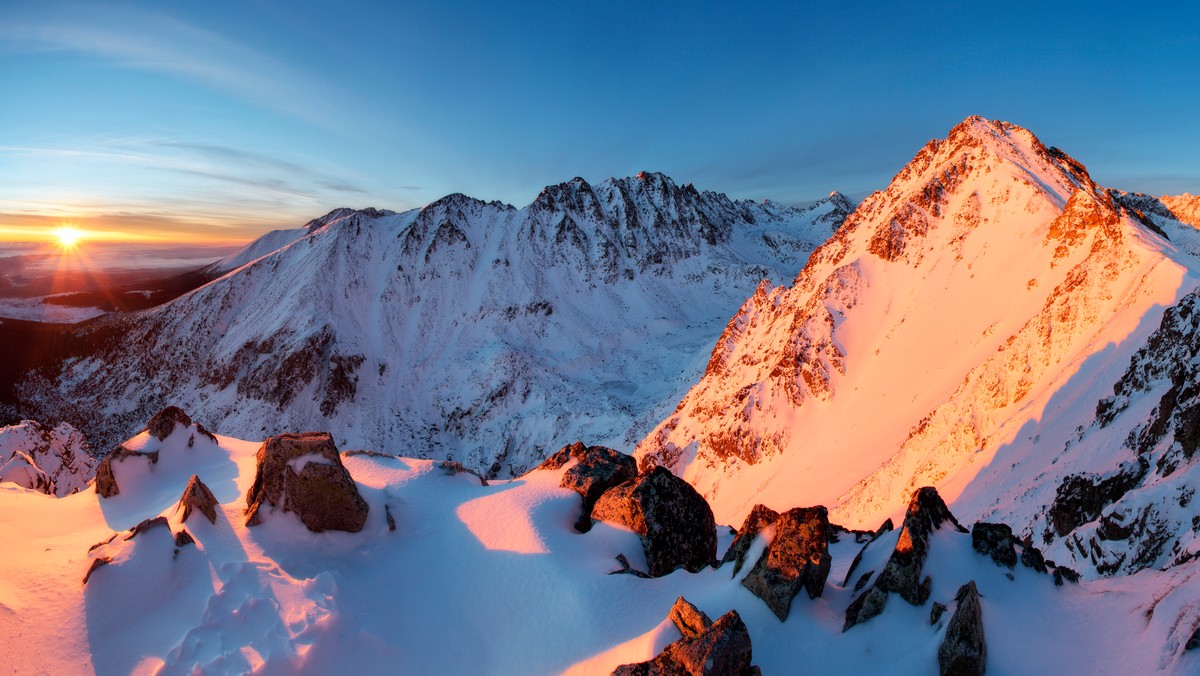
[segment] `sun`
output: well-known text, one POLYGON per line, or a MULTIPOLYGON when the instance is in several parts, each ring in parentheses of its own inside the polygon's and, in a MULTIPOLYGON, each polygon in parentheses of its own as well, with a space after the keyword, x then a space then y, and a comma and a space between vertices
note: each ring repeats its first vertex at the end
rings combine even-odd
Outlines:
POLYGON ((74 248, 83 237, 84 233, 76 228, 66 227, 60 227, 52 232, 61 247, 66 248, 74 248))

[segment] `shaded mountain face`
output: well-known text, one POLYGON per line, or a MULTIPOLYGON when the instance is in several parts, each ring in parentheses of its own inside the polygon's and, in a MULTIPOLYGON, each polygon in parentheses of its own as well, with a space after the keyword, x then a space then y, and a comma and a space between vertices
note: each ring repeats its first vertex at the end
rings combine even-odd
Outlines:
POLYGON ((851 206, 839 193, 801 211, 770 202, 735 201, 655 173, 591 184, 579 179, 547 188, 525 209, 454 194, 410 213, 337 210, 298 229, 272 233, 216 266, 229 274, 166 305, 142 313, 102 318, 74 335, 75 357, 25 379, 19 388, 27 408, 40 418, 74 420, 103 451, 128 436, 154 411, 168 404, 180 405, 219 433, 255 436, 304 429, 331 430, 339 447, 364 447, 427 457, 450 458, 503 477, 536 464, 548 449, 579 439, 627 448, 663 415, 703 367, 703 356, 728 317, 763 278, 780 281, 801 267, 810 252, 838 226, 851 206))
MULTIPOLYGON (((1084 433, 1096 423, 1097 402, 1113 395, 1113 385, 1145 370, 1129 364, 1171 307, 1196 287, 1193 258, 1150 228, 1127 202, 1093 183, 1082 164, 1012 124, 970 118, 921 150, 884 191, 868 196, 832 238, 815 252, 790 288, 761 287, 739 310, 715 346, 703 377, 636 449, 642 466, 664 464, 694 484, 712 503, 718 522, 738 523, 757 501, 777 509, 798 502, 830 505, 831 520, 873 529, 918 486, 936 485, 961 517, 1009 522, 1019 532, 1055 544, 1058 561, 1089 558, 1088 532, 1068 550, 1063 537, 1103 516, 1123 490, 1093 501, 1043 539, 1058 490, 1070 474, 1084 473, 1092 484, 1125 471, 1146 478, 1145 470, 1121 469, 1132 462, 1190 463, 1188 452, 1165 450, 1174 429, 1149 415, 1173 377, 1161 373, 1149 384, 1117 388, 1136 400, 1101 433, 1084 433), (1157 450, 1141 455, 1127 438, 1149 423, 1157 450)), ((1191 391, 1177 393, 1171 421, 1185 419, 1191 391)), ((1131 523, 1145 513, 1127 504, 1113 522, 1131 523)), ((1121 558, 1093 555, 1085 570, 1121 558)), ((1066 486, 1063 504, 1075 493, 1100 494, 1066 486)))

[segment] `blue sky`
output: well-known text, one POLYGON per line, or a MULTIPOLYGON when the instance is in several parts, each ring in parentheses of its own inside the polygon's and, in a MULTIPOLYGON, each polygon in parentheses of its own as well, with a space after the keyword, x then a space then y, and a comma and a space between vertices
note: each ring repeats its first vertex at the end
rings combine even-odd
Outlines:
POLYGON ((5 0, 0 13, 0 239, 14 239, 66 221, 123 236, 243 240, 270 228, 294 226, 340 205, 409 209, 454 191, 524 206, 545 186, 580 175, 590 180, 654 170, 735 196, 805 203, 836 189, 857 198, 883 186, 921 146, 971 113, 1018 123, 1081 160, 1101 184, 1157 194, 1200 190, 1200 10, 1149 11, 1092 3, 925 3, 915 8, 896 3, 558 3, 172 1, 70 4, 5 0))

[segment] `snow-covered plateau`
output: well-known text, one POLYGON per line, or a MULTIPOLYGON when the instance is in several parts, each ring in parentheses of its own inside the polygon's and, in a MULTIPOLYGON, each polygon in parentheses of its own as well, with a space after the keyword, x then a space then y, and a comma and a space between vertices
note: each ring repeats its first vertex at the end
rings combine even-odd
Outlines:
POLYGON ((27 422, 0 432, 14 478, 0 487, 0 652, 20 673, 385 673, 772 674, 827 673, 1200 674, 1200 667, 1200 352, 1200 198, 1145 196, 1096 185, 1081 162, 1014 125, 972 116, 920 150, 887 187, 853 208, 837 193, 807 210, 734 200, 653 174, 549 187, 525 209, 453 195, 412 213, 337 210, 298 229, 277 231, 213 266, 214 281, 161 307, 82 323, 63 363, 30 375, 18 386, 30 418, 76 424, 106 456, 78 472, 79 432, 27 422))

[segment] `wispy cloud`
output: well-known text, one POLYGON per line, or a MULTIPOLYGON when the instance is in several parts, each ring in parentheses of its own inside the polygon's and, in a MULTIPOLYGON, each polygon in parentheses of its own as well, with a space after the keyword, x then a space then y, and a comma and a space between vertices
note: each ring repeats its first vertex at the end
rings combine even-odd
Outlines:
POLYGON ((105 60, 122 67, 163 73, 229 94, 251 103, 331 129, 338 128, 341 115, 331 105, 333 87, 279 61, 221 36, 176 19, 156 14, 110 9, 102 11, 81 6, 64 18, 64 13, 24 18, 7 18, 0 26, 0 47, 9 51, 78 53, 105 60))

